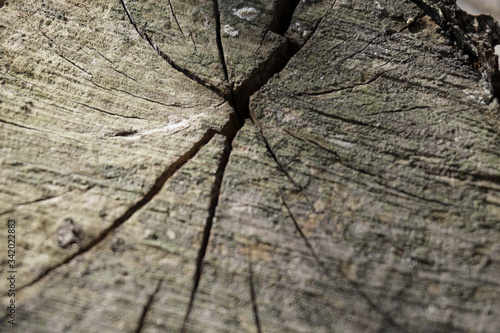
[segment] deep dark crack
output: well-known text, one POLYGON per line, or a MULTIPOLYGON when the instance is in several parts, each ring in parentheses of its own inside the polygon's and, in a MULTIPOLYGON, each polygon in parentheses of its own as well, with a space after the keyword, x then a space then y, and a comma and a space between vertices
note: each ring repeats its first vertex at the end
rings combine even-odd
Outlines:
POLYGON ((219 57, 219 58, 223 71, 226 80, 229 84, 229 79, 227 66, 226 64, 222 41, 221 36, 221 31, 220 14, 218 0, 212 0, 213 3, 214 15, 216 26, 216 40, 219 57))
MULTIPOLYGON (((230 86, 229 93, 225 93, 207 82, 197 75, 173 61, 170 56, 158 48, 151 38, 135 21, 124 0, 120 1, 129 20, 137 32, 154 50, 161 57, 175 69, 190 79, 204 86, 225 99, 233 107, 234 111, 220 134, 226 135, 226 146, 220 159, 215 181, 212 188, 211 199, 208 216, 205 225, 202 243, 200 247, 197 259, 190 301, 185 318, 183 332, 186 328, 196 296, 203 269, 203 261, 205 256, 218 203, 223 176, 231 154, 232 142, 238 132, 242 128, 245 119, 250 118, 249 105, 250 96, 260 89, 274 75, 282 70, 293 56, 304 46, 308 39, 301 46, 292 45, 290 40, 286 40, 269 58, 257 67, 237 89, 233 89, 234 83, 230 83, 221 38, 221 32, 220 15, 217 0, 213 0, 218 51, 225 78, 230 86)), ((161 173, 149 191, 138 201, 130 207, 118 218, 114 221, 93 240, 62 261, 46 269, 32 281, 18 289, 23 289, 33 285, 42 279, 54 270, 68 263, 77 257, 86 253, 102 242, 110 233, 128 220, 156 196, 170 177, 186 163, 196 155, 198 151, 210 141, 218 132, 210 128, 200 140, 161 173)), ((285 1, 277 1, 271 28, 275 33, 283 35, 287 30, 298 2, 294 0, 293 6, 285 6, 285 1)), ((300 188, 296 181, 291 177, 281 163, 264 136, 263 137, 269 151, 280 168, 287 176, 297 189, 300 188)), ((58 54, 73 65, 83 71, 78 65, 62 55, 58 54)), ((180 26, 176 20, 180 31, 180 26)))
POLYGON ((270 25, 269 30, 275 33, 283 36, 289 28, 291 22, 296 8, 300 1, 301 0, 277 0, 275 4, 274 14, 270 25))
MULTIPOLYGON (((233 82, 229 82, 220 33, 220 15, 217 0, 213 0, 216 22, 217 43, 220 61, 223 67, 225 76, 230 86, 230 95, 225 97, 234 110, 234 114, 237 119, 237 125, 234 130, 227 133, 226 147, 220 161, 212 191, 212 201, 209 208, 209 215, 206 221, 202 243, 198 254, 189 304, 185 316, 181 332, 186 332, 196 297, 203 270, 204 260, 206 253, 219 198, 223 176, 231 154, 233 140, 238 132, 243 126, 244 120, 251 116, 249 106, 250 96, 267 83, 270 78, 283 69, 290 60, 300 49, 291 47, 288 40, 280 47, 265 61, 258 66, 235 91, 233 82)), ((282 1, 278 1, 276 5, 275 16, 286 16, 280 24, 276 23, 279 27, 279 32, 283 33, 287 30, 297 3, 292 8, 284 6, 282 1)), ((301 187, 290 175, 279 160, 261 131, 262 135, 269 151, 280 168, 299 191, 301 187)), ((261 332, 260 322, 255 297, 255 292, 252 281, 250 281, 252 302, 257 330, 261 332)))

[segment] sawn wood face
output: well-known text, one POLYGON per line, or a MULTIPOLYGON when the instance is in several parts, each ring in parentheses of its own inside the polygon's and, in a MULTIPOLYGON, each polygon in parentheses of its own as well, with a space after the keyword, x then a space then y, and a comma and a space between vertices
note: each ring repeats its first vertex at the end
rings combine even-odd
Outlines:
MULTIPOLYGON (((190 0, 144 1, 7 1, 0 11, 0 244, 7 244, 7 220, 16 220, 16 329, 25 332, 491 332, 500 331, 500 179, 498 78, 492 48, 499 40, 498 23, 486 17, 467 16, 450 1, 361 0, 271 1, 190 0)), ((9 280, 0 279, 3 307, 10 305, 9 280)), ((7 277, 9 257, 0 256, 0 272, 7 277)), ((11 329, 4 313, 0 331, 11 329)))

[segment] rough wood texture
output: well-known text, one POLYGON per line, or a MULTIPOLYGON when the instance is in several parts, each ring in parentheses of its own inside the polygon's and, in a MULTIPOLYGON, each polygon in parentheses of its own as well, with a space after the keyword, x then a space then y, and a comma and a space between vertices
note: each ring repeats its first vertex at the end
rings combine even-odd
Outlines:
MULTIPOLYGON (((100 1, 8 1, 0 11, 0 160, 1 238, 7 239, 7 219, 17 220, 17 329, 26 332, 500 332, 500 118, 497 61, 491 50, 500 42, 500 25, 487 16, 469 17, 450 1, 363 0, 311 1, 100 1)), ((6 256, 0 257, 0 274, 7 274, 6 256)), ((9 281, 0 279, 0 289, 5 297, 9 281)), ((2 330, 10 328, 3 317, 2 330)))

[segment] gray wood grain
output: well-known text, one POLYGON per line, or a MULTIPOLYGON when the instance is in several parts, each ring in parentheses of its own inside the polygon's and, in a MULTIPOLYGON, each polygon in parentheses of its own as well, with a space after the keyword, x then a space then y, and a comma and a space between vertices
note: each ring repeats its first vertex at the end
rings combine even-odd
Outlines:
MULTIPOLYGON (((498 73, 492 47, 500 41, 499 24, 488 18, 467 16, 448 1, 362 0, 274 1, 69 1, 8 1, 0 10, 0 218, 17 220, 17 331, 30 332, 493 332, 500 331, 500 182, 498 73)), ((9 303, 7 279, 0 279, 3 307, 9 303)), ((0 275, 7 274, 7 256, 0 258, 0 275)), ((0 237, 7 239, 7 224, 0 223, 0 237)), ((11 329, 2 317, 1 331, 11 329)))

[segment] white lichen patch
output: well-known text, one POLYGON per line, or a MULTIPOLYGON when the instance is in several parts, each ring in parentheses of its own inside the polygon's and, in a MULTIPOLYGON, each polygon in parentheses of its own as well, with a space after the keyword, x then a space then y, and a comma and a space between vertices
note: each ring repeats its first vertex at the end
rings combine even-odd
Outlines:
POLYGON ((233 14, 239 17, 240 18, 250 21, 254 19, 258 16, 259 12, 256 8, 252 7, 242 7, 244 8, 237 9, 233 9, 233 14))
POLYGON ((483 104, 488 104, 488 102, 492 100, 490 92, 486 89, 482 91, 473 89, 465 89, 463 91, 469 99, 479 102, 483 104))
POLYGON ((232 37, 237 37, 239 35, 239 31, 238 30, 234 28, 229 25, 225 25, 223 29, 224 33, 225 33, 231 36, 232 37))

